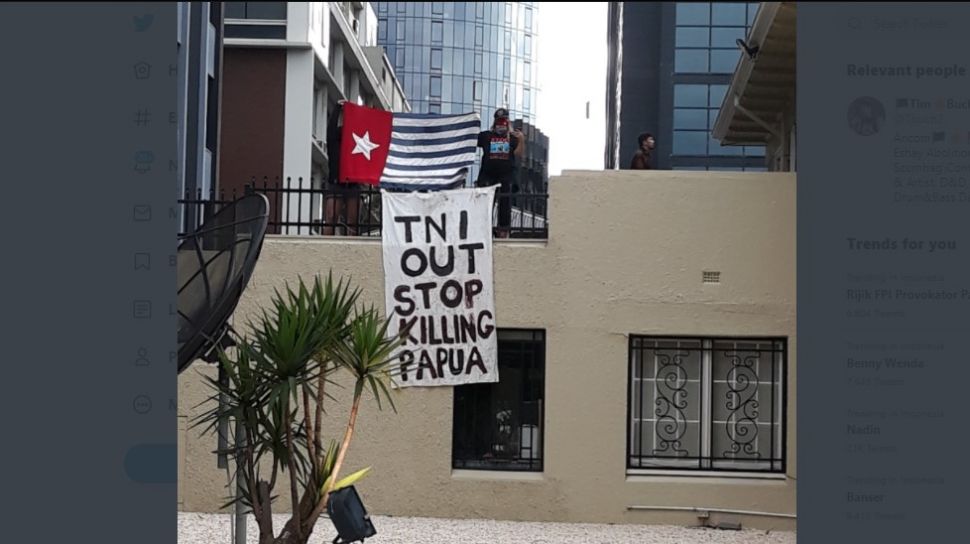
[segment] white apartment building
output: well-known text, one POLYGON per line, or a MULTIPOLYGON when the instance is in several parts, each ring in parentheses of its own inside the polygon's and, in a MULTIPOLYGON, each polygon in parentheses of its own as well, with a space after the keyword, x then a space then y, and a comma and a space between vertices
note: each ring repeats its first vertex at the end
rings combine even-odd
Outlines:
MULTIPOLYGON (((276 182, 291 190, 320 188, 327 175, 326 127, 329 115, 339 100, 395 111, 409 111, 410 107, 390 62, 377 42, 378 21, 374 8, 367 2, 226 2, 225 14, 223 116, 223 139, 220 157, 220 189, 241 191, 250 180, 276 182)), ((291 193, 268 193, 267 197, 279 196, 281 201, 274 211, 275 219, 320 219, 324 210, 318 194, 291 193)), ((286 234, 309 234, 308 224, 286 229, 286 234)))

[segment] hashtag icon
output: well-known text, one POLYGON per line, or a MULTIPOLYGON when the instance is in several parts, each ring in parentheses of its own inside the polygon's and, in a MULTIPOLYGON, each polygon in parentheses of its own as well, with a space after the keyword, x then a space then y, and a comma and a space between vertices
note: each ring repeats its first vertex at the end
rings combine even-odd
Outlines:
POLYGON ((134 121, 134 125, 144 127, 149 125, 151 116, 150 110, 146 109, 140 109, 135 112, 134 121))

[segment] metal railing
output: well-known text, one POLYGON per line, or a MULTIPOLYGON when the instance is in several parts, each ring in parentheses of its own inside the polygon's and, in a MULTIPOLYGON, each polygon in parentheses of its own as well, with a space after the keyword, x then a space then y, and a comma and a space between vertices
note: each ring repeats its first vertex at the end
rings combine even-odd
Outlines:
MULTIPOLYGON (((223 206, 250 191, 265 194, 270 204, 267 234, 375 237, 381 237, 382 208, 380 188, 368 185, 346 185, 315 187, 301 178, 295 179, 287 178, 284 183, 279 180, 251 180, 242 191, 210 191, 204 194, 201 190, 188 193, 178 200, 183 220, 182 231, 192 231, 223 206)), ((548 237, 547 194, 517 193, 497 193, 493 224, 498 235, 507 233, 509 238, 528 239, 544 239, 548 237)))

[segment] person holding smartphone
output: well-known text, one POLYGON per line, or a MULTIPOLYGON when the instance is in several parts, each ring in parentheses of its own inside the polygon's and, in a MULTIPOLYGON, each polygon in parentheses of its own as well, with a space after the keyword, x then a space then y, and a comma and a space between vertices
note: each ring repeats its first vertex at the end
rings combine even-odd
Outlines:
POLYGON ((477 187, 499 186, 498 195, 498 226, 495 233, 497 238, 508 238, 511 224, 511 203, 512 183, 515 172, 515 158, 523 156, 525 149, 525 139, 521 131, 510 126, 508 109, 498 108, 493 115, 493 124, 490 130, 479 132, 478 145, 482 150, 482 160, 478 178, 476 182, 477 187))

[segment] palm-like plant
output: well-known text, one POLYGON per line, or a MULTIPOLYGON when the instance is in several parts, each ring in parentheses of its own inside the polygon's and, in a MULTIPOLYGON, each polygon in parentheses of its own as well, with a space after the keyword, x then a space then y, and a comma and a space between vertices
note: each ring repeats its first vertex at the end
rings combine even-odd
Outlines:
POLYGON ((220 354, 220 364, 226 379, 205 378, 213 392, 203 413, 193 423, 212 433, 224 419, 234 419, 243 438, 224 452, 235 460, 240 498, 230 501, 227 506, 239 501, 252 510, 260 531, 260 544, 305 544, 326 505, 332 491, 351 484, 365 475, 366 469, 337 481, 354 431, 364 390, 372 391, 380 409, 384 398, 394 408, 389 389, 390 364, 403 339, 386 337, 389 322, 373 308, 356 309, 360 291, 330 276, 322 283, 318 277, 309 289, 301 279, 296 289, 287 286, 284 292, 275 291, 270 310, 251 323, 252 338, 238 338, 233 358, 227 351, 220 354), (348 371, 354 381, 354 397, 347 426, 339 446, 333 439, 323 448, 322 425, 325 387, 335 372, 348 371), (293 514, 278 536, 274 536, 272 513, 273 494, 279 473, 287 473, 293 514))

